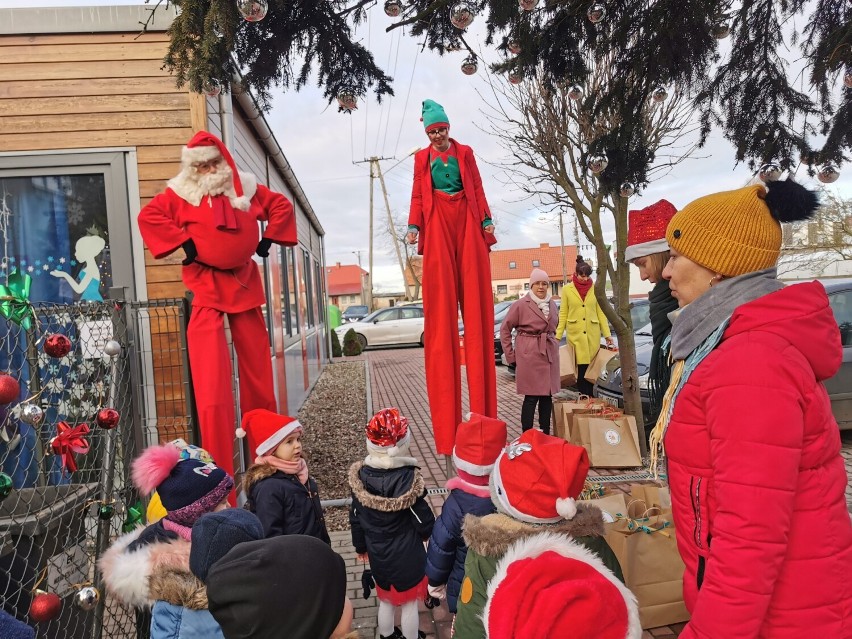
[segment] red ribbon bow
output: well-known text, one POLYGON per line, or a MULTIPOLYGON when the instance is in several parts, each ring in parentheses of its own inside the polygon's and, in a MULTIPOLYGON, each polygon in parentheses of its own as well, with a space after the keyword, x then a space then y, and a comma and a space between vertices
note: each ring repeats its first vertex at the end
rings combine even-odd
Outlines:
POLYGON ((73 427, 66 422, 62 421, 57 424, 57 435, 50 440, 50 445, 54 453, 60 456, 62 462, 63 470, 67 468, 69 472, 73 472, 77 470, 77 464, 73 453, 84 454, 89 451, 89 442, 83 437, 91 431, 87 423, 83 423, 73 427))

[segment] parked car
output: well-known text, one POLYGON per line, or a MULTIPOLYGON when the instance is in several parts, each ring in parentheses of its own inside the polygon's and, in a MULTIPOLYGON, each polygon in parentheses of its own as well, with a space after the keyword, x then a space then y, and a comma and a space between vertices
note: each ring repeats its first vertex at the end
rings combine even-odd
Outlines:
MULTIPOLYGON (((832 410, 840 429, 852 429, 852 280, 823 280, 829 299, 829 303, 839 327, 843 349, 842 366, 835 376, 824 382, 831 400, 832 410)), ((650 324, 636 333, 636 352, 638 380, 644 416, 649 415, 648 374, 652 349, 653 349, 650 324)), ((608 364, 606 370, 595 384, 595 396, 600 398, 617 407, 623 407, 623 398, 621 368, 618 358, 613 358, 608 364)), ((807 330, 807 326, 803 325, 803 330, 807 330)))
POLYGON ((341 344, 347 331, 351 329, 355 331, 362 348, 377 346, 383 346, 409 344, 418 344, 423 345, 424 315, 422 306, 408 305, 400 307, 395 307, 377 310, 358 321, 342 325, 335 329, 341 344))
POLYGON ((369 309, 367 305, 351 305, 342 312, 341 318, 344 323, 349 322, 353 322, 361 320, 369 314, 369 309))

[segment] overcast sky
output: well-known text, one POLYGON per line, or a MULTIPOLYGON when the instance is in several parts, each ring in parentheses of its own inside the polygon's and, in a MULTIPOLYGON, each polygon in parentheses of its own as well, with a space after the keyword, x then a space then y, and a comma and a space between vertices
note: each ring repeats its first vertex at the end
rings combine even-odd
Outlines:
MULTIPOLYGON (((465 52, 438 56, 398 29, 387 35, 385 28, 392 23, 379 2, 370 9, 368 21, 357 30, 357 38, 374 53, 376 61, 394 78, 395 96, 379 105, 372 97, 360 100, 358 110, 350 114, 338 113, 336 104, 326 105, 321 91, 312 85, 299 92, 278 92, 272 111, 265 115, 325 229, 326 258, 328 263, 357 264, 356 251, 361 251, 361 264, 367 268, 369 190, 368 164, 352 164, 372 155, 396 158, 381 162, 385 172, 401 160, 385 177, 393 214, 407 216, 411 187, 413 159, 405 156, 411 149, 428 144, 420 119, 420 103, 427 97, 443 104, 450 120, 453 137, 473 147, 483 178, 485 191, 494 216, 499 241, 495 249, 535 247, 541 243, 560 244, 556 216, 541 209, 536 201, 520 201, 520 194, 503 184, 498 165, 505 154, 493 136, 482 131, 488 128, 481 96, 489 91, 486 78, 488 64, 500 58, 498 51, 484 49, 484 18, 476 19, 466 38, 480 53, 479 73, 467 77, 459 70, 465 52)), ((733 148, 716 131, 703 149, 630 201, 630 208, 641 208, 664 197, 680 208, 702 194, 744 186, 754 177, 745 165, 735 166, 733 148)), ((380 291, 402 291, 402 277, 387 231, 387 218, 378 180, 375 184, 375 226, 374 285, 380 291)), ((29 6, 100 4, 136 4, 131 1, 107 1, 33 0, 29 6)), ((841 167, 841 178, 830 188, 846 196, 852 196, 852 167, 841 167)), ((573 220, 566 219, 566 243, 573 243, 573 220)), ((9 0, 0 0, 0 7, 21 6, 9 0)), ((800 171, 800 179, 807 184, 817 184, 800 171)), ((494 83, 506 82, 502 76, 493 79, 494 83)))

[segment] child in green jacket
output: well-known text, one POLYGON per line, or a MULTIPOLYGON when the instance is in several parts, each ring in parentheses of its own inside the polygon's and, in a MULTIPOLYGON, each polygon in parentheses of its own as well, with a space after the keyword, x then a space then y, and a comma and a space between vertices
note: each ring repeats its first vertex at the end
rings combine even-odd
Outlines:
POLYGON ((545 532, 572 539, 593 552, 618 579, 623 581, 622 571, 614 554, 605 541, 602 513, 596 507, 576 500, 582 490, 589 468, 588 455, 584 448, 572 445, 563 440, 532 429, 526 431, 503 451, 495 464, 490 483, 491 499, 499 512, 481 517, 467 515, 464 522, 464 539, 469 549, 465 563, 465 574, 459 598, 454 637, 458 639, 484 639, 486 635, 482 615, 488 598, 487 589, 496 572, 498 562, 515 542, 545 532))

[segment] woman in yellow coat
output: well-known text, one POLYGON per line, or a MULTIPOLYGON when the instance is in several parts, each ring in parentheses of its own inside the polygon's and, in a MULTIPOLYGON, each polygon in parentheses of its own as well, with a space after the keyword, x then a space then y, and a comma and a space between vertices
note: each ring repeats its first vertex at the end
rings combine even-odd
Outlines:
POLYGON ((605 337, 608 346, 612 346, 613 342, 606 317, 598 304, 592 288, 593 284, 591 267, 578 255, 576 268, 571 283, 562 288, 559 321, 556 331, 556 339, 560 340, 567 329, 567 339, 574 347, 578 373, 577 388, 581 393, 592 396, 593 384, 583 378, 590 362, 600 347, 601 335, 605 337))

